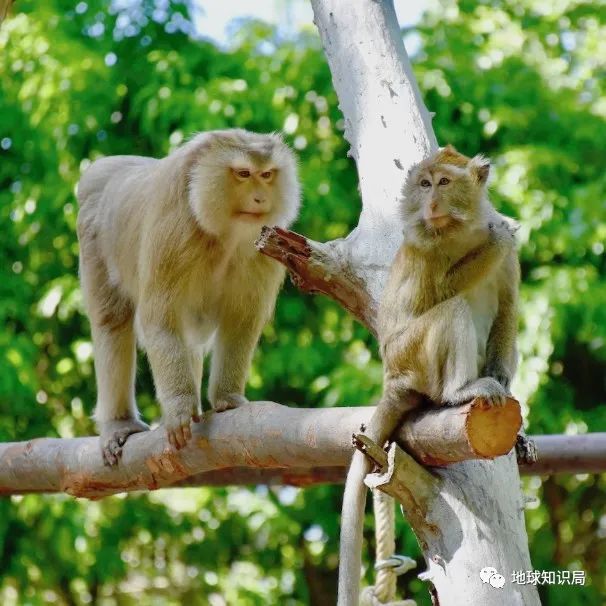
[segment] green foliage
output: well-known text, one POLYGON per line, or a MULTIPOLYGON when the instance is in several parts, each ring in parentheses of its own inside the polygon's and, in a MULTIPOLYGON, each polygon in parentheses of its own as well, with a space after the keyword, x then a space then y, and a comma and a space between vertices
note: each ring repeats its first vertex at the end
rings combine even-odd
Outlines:
MULTIPOLYGON (((5 262, 0 267, 0 441, 92 434, 90 415, 95 397, 89 332, 78 289, 74 186, 90 158, 121 153, 163 155, 196 131, 235 126, 262 131, 283 130, 299 153, 305 203, 296 229, 322 241, 343 236, 356 224, 359 208, 355 169, 347 157, 337 101, 317 38, 308 32, 288 41, 267 25, 252 21, 240 23, 228 50, 192 37, 187 2, 88 0, 20 1, 15 15, 0 28, 0 220, 0 249, 5 262)), ((427 14, 412 34, 422 42, 414 67, 439 138, 470 154, 481 150, 492 158, 496 175, 493 190, 494 203, 519 220, 524 281, 520 332, 521 366, 515 390, 528 406, 529 433, 595 432, 606 428, 606 288, 604 175, 601 146, 606 137, 603 67, 606 13, 603 7, 579 1, 501 0, 480 3, 463 0, 427 14)), ((340 487, 306 489, 189 489, 116 497, 93 503, 60 496, 26 496, 0 502, 0 599, 3 604, 295 604, 333 604, 337 552, 340 487)), ((266 331, 251 374, 249 397, 277 400, 296 407, 370 403, 380 392, 381 369, 373 339, 337 306, 324 298, 304 296, 287 284, 279 300, 275 321, 266 331)), ((525 482, 525 491, 537 499, 526 513, 535 569, 583 568, 590 581, 585 588, 542 587, 544 605, 598 604, 605 591, 604 477, 580 476, 525 482)), ((138 382, 139 403, 147 419, 158 419, 149 372, 142 359, 138 382)), ((401 551, 420 556, 414 537, 400 520, 401 551)), ((429 603, 424 586, 409 572, 404 582, 423 605, 429 603)))

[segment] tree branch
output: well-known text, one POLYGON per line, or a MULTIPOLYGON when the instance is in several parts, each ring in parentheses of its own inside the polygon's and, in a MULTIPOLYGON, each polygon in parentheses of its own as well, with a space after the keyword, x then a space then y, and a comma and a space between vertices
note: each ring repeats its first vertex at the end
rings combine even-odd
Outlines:
MULTIPOLYGON (((373 407, 346 407, 326 409, 296 409, 269 402, 259 402, 245 407, 220 413, 206 413, 203 421, 193 425, 194 440, 183 451, 175 451, 169 446, 162 428, 131 436, 124 448, 123 459, 117 468, 104 467, 97 437, 65 439, 43 438, 21 442, 0 444, 0 495, 45 492, 66 492, 78 497, 98 498, 119 492, 154 489, 171 486, 223 485, 268 483, 301 486, 342 481, 352 453, 351 435, 369 421, 373 407)), ((408 450, 417 460, 444 465, 471 458, 489 458, 508 452, 514 444, 519 418, 519 406, 513 400, 506 407, 486 409, 480 403, 422 412, 409 418, 395 437, 399 445, 408 450), (444 432, 438 429, 455 428, 444 432)), ((575 436, 537 436, 536 441, 540 463, 522 468, 525 473, 596 473, 606 471, 606 433, 575 436)))
POLYGON ((255 247, 262 253, 277 260, 285 265, 294 284, 304 292, 313 294, 320 293, 328 296, 339 303, 355 317, 375 335, 376 306, 362 282, 351 270, 348 258, 341 255, 339 246, 335 242, 321 243, 310 240, 299 234, 279 227, 264 226, 255 247))
MULTIPOLYGON (((193 439, 185 449, 176 452, 169 445, 163 428, 131 436, 125 445, 121 463, 116 469, 103 465, 97 438, 37 439, 25 442, 0 444, 0 494, 61 491, 80 497, 97 498, 119 492, 166 487, 196 474, 214 472, 215 478, 225 469, 246 467, 265 468, 282 468, 286 478, 289 469, 299 470, 306 468, 345 466, 352 455, 351 435, 368 421, 373 411, 372 407, 319 409, 297 409, 269 402, 262 402, 219 413, 206 413, 202 422, 193 425, 193 439)), ((514 445, 520 417, 519 406, 513 399, 504 407, 486 409, 479 405, 443 408, 413 416, 403 427, 397 438, 420 460, 432 459, 435 463, 444 464, 468 458, 491 458, 508 452, 514 445), (439 426, 460 428, 446 440, 430 429, 439 426), (478 415, 493 421, 484 423, 474 420, 478 415), (499 439, 489 437, 495 433, 494 422, 498 426, 499 439), (475 426, 484 427, 483 436, 476 433, 475 426), (510 423, 513 416, 518 423, 510 423)))
POLYGON ((576 435, 538 435, 531 438, 536 444, 538 455, 538 461, 530 465, 520 463, 520 473, 527 475, 546 475, 566 473, 580 474, 584 473, 593 474, 606 472, 606 431, 576 435))
MULTIPOLYGON (((521 475, 592 474, 606 473, 606 432, 577 435, 547 435, 529 436, 535 443, 539 456, 539 461, 531 465, 518 462, 521 475)), ((339 484, 345 481, 347 467, 332 465, 327 467, 317 466, 306 468, 258 468, 242 467, 221 469, 197 474, 176 483, 170 486, 214 486, 272 484, 302 487, 321 484, 339 484)), ((401 447, 403 444, 402 431, 396 441, 401 447)), ((385 466, 387 459, 385 452, 384 459, 378 462, 385 466)), ((402 430, 406 432, 408 426, 403 426, 402 430)))

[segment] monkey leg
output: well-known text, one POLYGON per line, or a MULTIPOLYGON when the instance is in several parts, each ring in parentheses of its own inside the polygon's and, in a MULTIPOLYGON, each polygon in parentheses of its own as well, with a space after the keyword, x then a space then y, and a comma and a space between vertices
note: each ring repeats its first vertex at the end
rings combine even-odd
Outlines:
POLYGON ((249 402, 244 395, 246 382, 254 351, 260 335, 263 324, 259 318, 253 316, 236 318, 226 314, 221 320, 216 333, 212 352, 211 371, 209 383, 208 397, 214 410, 220 412, 238 407, 249 402))
POLYGON ((455 296, 439 304, 430 310, 431 318, 426 322, 427 330, 425 345, 429 385, 442 387, 441 394, 431 393, 431 397, 436 401, 454 405, 466 402, 479 396, 493 405, 504 405, 508 391, 493 377, 478 377, 478 350, 476 329, 473 320, 473 311, 464 297, 455 296))
POLYGON ((499 275, 498 308, 497 314, 493 321, 486 348, 486 360, 480 375, 494 378, 509 391, 511 381, 515 373, 517 362, 516 338, 517 334, 517 303, 519 283, 519 266, 516 254, 513 250, 505 261, 499 275))
POLYGON ((149 429, 148 425, 139 420, 135 399, 134 385, 135 377, 135 339, 132 321, 118 328, 110 328, 92 324, 95 366, 98 395, 94 416, 100 435, 100 443, 104 462, 110 466, 116 465, 121 457, 123 447, 129 435, 149 429))
POLYGON ((172 318, 170 311, 157 306, 153 309, 146 309, 138 316, 142 339, 151 367, 157 394, 162 410, 162 423, 167 432, 169 443, 177 449, 183 448, 191 438, 191 422, 200 420, 200 396, 196 373, 201 377, 201 366, 194 369, 192 365, 192 355, 182 338, 171 328, 172 318))
POLYGON ((97 388, 97 400, 94 417, 100 436, 100 445, 105 465, 116 465, 121 455, 123 445, 130 434, 150 429, 147 425, 140 421, 135 399, 135 377, 136 343, 133 324, 134 316, 132 304, 110 282, 106 267, 97 248, 95 237, 85 229, 79 229, 81 249, 80 260, 81 285, 91 324, 94 360, 97 388))

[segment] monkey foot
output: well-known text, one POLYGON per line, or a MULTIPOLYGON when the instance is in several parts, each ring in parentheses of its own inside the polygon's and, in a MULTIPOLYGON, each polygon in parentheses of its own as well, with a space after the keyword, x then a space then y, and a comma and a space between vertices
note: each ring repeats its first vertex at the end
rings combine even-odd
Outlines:
POLYGON ((149 430, 149 426, 143 422, 135 419, 127 419, 123 420, 115 420, 104 423, 100 433, 100 442, 103 460, 106 466, 113 466, 117 465, 122 455, 123 446, 131 434, 149 430))
POLYGON ((192 437, 191 422, 199 422, 201 418, 199 413, 197 411, 190 413, 182 413, 163 419, 163 424, 166 429, 169 443, 175 448, 179 450, 185 447, 192 437))
POLYGON ((477 380, 476 384, 478 388, 478 392, 477 397, 482 397, 490 406, 503 406, 506 404, 509 393, 507 388, 503 387, 502 383, 493 377, 483 377, 477 380))
POLYGON ((237 408, 241 406, 249 403, 248 399, 244 396, 236 393, 227 394, 218 398, 214 404, 213 410, 217 412, 222 412, 226 410, 233 409, 237 408))
POLYGON ((516 454, 518 462, 528 464, 534 464, 538 459, 538 453, 535 442, 529 439, 525 436, 521 434, 518 434, 515 447, 516 454))

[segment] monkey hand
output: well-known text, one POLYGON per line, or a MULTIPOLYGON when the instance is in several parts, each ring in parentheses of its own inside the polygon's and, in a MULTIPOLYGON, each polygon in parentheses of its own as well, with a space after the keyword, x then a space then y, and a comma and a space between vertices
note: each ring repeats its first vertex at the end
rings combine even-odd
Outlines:
POLYGON ((184 448, 192 436, 191 429, 191 421, 200 422, 200 415, 196 398, 181 398, 170 403, 163 407, 163 417, 162 424, 166 429, 169 443, 175 448, 178 449, 184 448))
POLYGON ((481 376, 494 378, 506 390, 508 395, 511 395, 510 389, 511 377, 510 371, 499 361, 489 361, 484 368, 481 374, 481 376))
POLYGON ((103 460, 105 465, 110 467, 117 465, 122 455, 123 446, 131 434, 150 430, 149 426, 145 423, 137 419, 132 418, 128 419, 122 419, 110 420, 99 424, 100 443, 103 460))
POLYGON ((448 398, 447 403, 451 405, 456 405, 476 399, 481 399, 491 406, 501 406, 505 404, 507 400, 508 392, 495 378, 484 376, 474 381, 470 384, 457 391, 455 398, 448 398))
POLYGON ((218 396, 216 400, 213 405, 213 409, 217 412, 222 412, 226 410, 238 408, 239 406, 250 403, 249 401, 244 395, 236 393, 231 393, 218 396))
POLYGON ((504 387, 493 377, 483 377, 477 380, 477 386, 478 388, 475 396, 483 399, 492 406, 503 406, 507 402, 508 390, 504 387))

